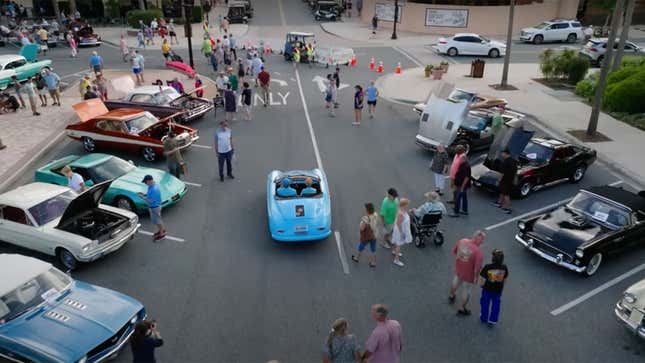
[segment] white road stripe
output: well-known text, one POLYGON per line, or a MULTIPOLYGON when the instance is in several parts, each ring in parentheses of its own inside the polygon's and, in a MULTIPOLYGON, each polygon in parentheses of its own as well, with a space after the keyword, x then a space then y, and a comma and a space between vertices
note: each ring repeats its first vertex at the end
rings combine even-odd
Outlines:
POLYGON ((303 90, 298 70, 294 63, 294 70, 299 91, 303 106, 305 117, 307 122, 310 135, 312 142, 313 147, 318 168, 322 170, 323 166, 321 158, 318 147, 317 141, 308 110, 307 104, 305 99, 303 90))
MULTIPOLYGON (((164 238, 170 240, 172 240, 177 242, 181 242, 181 243, 185 242, 185 240, 181 238, 175 237, 168 235, 164 238)), ((150 236, 153 236, 154 234, 155 233, 139 229, 138 232, 139 233, 150 236)))
POLYGON ((194 147, 208 149, 212 149, 212 147, 211 146, 196 144, 192 144, 192 147, 194 147))
POLYGON ((642 264, 607 282, 590 291, 574 300, 573 300, 550 312, 551 315, 556 316, 570 309, 592 297, 605 290, 620 282, 625 279, 645 269, 645 263, 642 264))
POLYGON ((278 6, 281 22, 281 24, 283 27, 287 26, 286 18, 284 12, 283 7, 282 0, 278 0, 278 6))
POLYGON ((335 238, 340 260, 342 265, 343 271, 346 274, 350 274, 347 259, 344 250, 342 246, 342 242, 340 232, 336 231, 334 231, 335 238))
POLYGON ((188 181, 183 181, 185 185, 186 184, 192 186, 198 187, 202 187, 202 184, 187 182, 188 181))
POLYGON ((417 60, 405 51, 398 47, 399 46, 394 46, 393 49, 397 51, 401 54, 407 58, 415 64, 420 67, 423 66, 422 63, 417 60))

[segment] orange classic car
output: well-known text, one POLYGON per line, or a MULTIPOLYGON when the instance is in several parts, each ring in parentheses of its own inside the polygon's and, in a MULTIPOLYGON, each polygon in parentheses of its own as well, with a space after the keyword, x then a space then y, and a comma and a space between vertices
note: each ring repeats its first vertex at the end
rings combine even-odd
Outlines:
POLYGON ((77 104, 73 106, 80 120, 80 122, 66 126, 67 136, 83 143, 84 149, 88 152, 94 152, 98 148, 117 148, 139 153, 148 161, 153 161, 163 156, 163 142, 171 130, 177 135, 179 148, 183 150, 189 147, 199 138, 197 130, 172 122, 174 115, 169 116, 160 120, 149 112, 138 109, 118 109, 109 111, 100 99, 91 99, 77 104))

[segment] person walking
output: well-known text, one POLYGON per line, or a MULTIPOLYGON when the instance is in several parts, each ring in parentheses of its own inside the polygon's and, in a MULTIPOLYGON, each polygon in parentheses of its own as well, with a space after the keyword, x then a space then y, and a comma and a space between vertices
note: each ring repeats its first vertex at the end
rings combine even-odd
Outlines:
POLYGON ((61 170, 61 172, 67 179, 67 186, 71 189, 77 193, 82 193, 87 189, 83 178, 80 174, 74 172, 69 165, 65 165, 61 170))
POLYGON ((173 43, 173 39, 175 42, 175 44, 179 44, 178 41, 178 39, 176 33, 174 19, 171 18, 169 23, 168 24, 167 29, 168 27, 169 36, 171 44, 172 45, 173 43))
POLYGON ((146 45, 144 39, 144 34, 143 30, 139 29, 137 33, 137 47, 145 49, 146 47, 146 45))
POLYGON ((378 24, 378 17, 375 13, 371 21, 372 29, 372 34, 375 35, 376 33, 377 28, 378 24))
POLYGON ((49 69, 45 69, 43 79, 45 80, 46 86, 53 101, 52 105, 56 105, 60 107, 61 106, 60 99, 60 77, 55 73, 49 69))
MULTIPOLYGON (((335 83, 336 90, 339 90, 340 88, 340 68, 337 66, 332 76, 333 79, 335 83)), ((339 107, 339 103, 337 99, 338 98, 334 99, 334 107, 337 108, 339 107)))
POLYGON ((229 45, 233 60, 237 60, 238 59, 237 52, 237 40, 232 33, 231 33, 228 38, 229 40, 229 45))
POLYGON ((26 108, 26 105, 24 100, 22 96, 23 86, 18 80, 17 76, 12 74, 11 79, 11 84, 14 88, 15 94, 20 103, 20 108, 26 108))
POLYGON ((362 13, 363 4, 363 0, 356 0, 356 8, 358 17, 360 18, 362 13))
POLYGON ((410 223, 410 217, 407 209, 409 205, 409 200, 405 198, 401 198, 399 201, 399 206, 395 223, 392 234, 392 253, 394 257, 393 263, 402 268, 405 264, 399 259, 402 257, 401 248, 404 245, 412 242, 411 228, 410 223))
MULTIPOLYGON (((455 182, 455 176, 460 164, 462 160, 461 155, 465 153, 465 149, 463 145, 457 145, 455 148, 455 152, 449 171, 450 186, 451 188, 453 198, 456 191, 457 190, 455 182)), ((452 201, 448 201, 449 204, 454 204, 454 198, 452 201)))
POLYGON ((399 363, 400 359, 400 355, 402 348, 402 328, 399 322, 388 318, 389 310, 385 305, 381 304, 372 305, 371 312, 371 316, 376 322, 376 326, 367 340, 364 347, 365 351, 361 359, 362 362, 381 363, 399 363))
POLYGON ((102 73, 100 73, 96 75, 95 84, 100 97, 103 101, 107 101, 108 99, 108 82, 105 78, 102 73))
POLYGON ((127 40, 125 34, 122 34, 120 38, 119 47, 121 51, 123 61, 126 62, 127 62, 127 58, 129 54, 129 48, 127 42, 127 40))
POLYGON ((226 114, 226 121, 235 121, 235 117, 237 110, 237 100, 235 92, 233 91, 230 83, 226 83, 226 88, 224 91, 224 107, 226 114))
POLYGON ((95 51, 93 51, 91 56, 90 59, 89 66, 90 64, 90 70, 97 74, 101 72, 102 72, 103 66, 103 60, 101 56, 95 51))
POLYGON ((471 185, 471 168, 466 154, 462 154, 458 169, 455 175, 454 183, 456 188, 454 196, 454 204, 453 213, 448 216, 459 217, 460 213, 462 215, 468 216, 468 203, 467 192, 471 185))
POLYGON ((234 151, 232 137, 232 133, 227 121, 224 120, 220 122, 220 127, 216 130, 215 139, 215 151, 218 158, 218 166, 220 181, 224 181, 224 165, 226 162, 227 174, 231 179, 235 179, 232 173, 232 158, 234 151))
POLYGON ((502 160, 500 169, 502 176, 499 182, 499 199, 493 204, 500 208, 501 208, 504 213, 511 214, 512 210, 510 204, 510 194, 513 188, 514 181, 518 170, 517 161, 512 157, 509 149, 504 149, 501 153, 502 160))
POLYGON ((164 343, 162 338, 157 329, 156 322, 144 320, 138 322, 135 326, 134 332, 130 338, 130 344, 132 351, 133 363, 156 363, 156 359, 154 353, 156 348, 161 347, 164 343))
POLYGON ((264 102, 264 107, 267 107, 269 103, 269 99, 270 89, 269 90, 270 82, 270 75, 268 71, 263 67, 262 67, 260 72, 257 77, 260 83, 261 91, 262 98, 264 102))
POLYGON ((228 83, 230 84, 231 88, 231 89, 235 94, 236 95, 238 94, 239 84, 239 80, 237 76, 233 71, 233 67, 229 67, 228 70, 228 83))
POLYGON ((443 145, 439 144, 433 156, 431 163, 430 168, 434 175, 434 179, 435 191, 442 197, 445 187, 445 181, 448 170, 449 157, 447 151, 443 145))
POLYGON ((473 285, 477 280, 482 267, 483 256, 480 247, 486 237, 484 231, 476 231, 473 235, 471 239, 465 238, 458 241, 453 248, 452 252, 455 257, 455 273, 450 288, 448 298, 451 304, 455 302, 457 292, 461 287, 461 299, 459 303, 457 314, 466 316, 471 314, 467 307, 472 291, 473 285))
POLYGON ((151 223, 157 226, 157 232, 154 233, 153 237, 153 241, 160 241, 166 237, 166 230, 161 215, 161 206, 162 200, 159 185, 156 183, 151 175, 145 175, 141 183, 147 184, 147 192, 146 194, 139 192, 138 196, 146 202, 150 215, 151 223))
POLYGON ((362 88, 359 84, 355 86, 354 101, 354 115, 355 119, 352 123, 352 125, 359 126, 362 118, 362 112, 364 100, 364 96, 362 88))
POLYGON ((70 54, 72 58, 76 58, 78 54, 78 46, 76 40, 71 31, 69 31, 67 37, 68 45, 70 48, 70 54))
POLYGON ((32 113, 35 116, 39 116, 40 114, 37 110, 36 101, 37 95, 36 88, 33 77, 29 77, 23 86, 23 88, 28 99, 32 113))
POLYGON ((385 248, 391 248, 391 239, 394 225, 398 211, 399 200, 398 202, 398 192, 393 188, 388 188, 386 197, 383 200, 381 206, 380 215, 381 213, 382 232, 381 234, 383 238, 381 245, 385 248))
POLYGON ((131 57, 131 61, 132 71, 135 76, 137 85, 141 85, 145 82, 143 76, 144 64, 144 60, 143 55, 139 54, 137 50, 133 50, 133 54, 131 57))
POLYGON ((181 154, 175 132, 172 129, 168 134, 163 143, 164 153, 166 158, 167 166, 169 173, 176 177, 176 178, 180 179, 183 172, 184 164, 184 160, 181 154))
POLYGON ((223 96, 225 89, 226 91, 226 86, 228 83, 228 76, 227 78, 224 71, 220 71, 216 79, 215 80, 216 87, 219 95, 223 96))
POLYGON ((337 90, 331 74, 327 74, 327 78, 325 94, 325 106, 328 110, 329 117, 335 117, 334 102, 337 96, 337 90))
POLYGON ((144 32, 146 45, 154 45, 154 35, 151 27, 147 26, 146 25, 144 32))
POLYGON ((168 61, 170 60, 170 56, 172 51, 171 46, 168 41, 168 39, 164 38, 161 45, 161 50, 162 54, 166 61, 168 61))
POLYGON ((259 80, 258 77, 264 68, 262 60, 258 55, 259 54, 254 54, 252 59, 251 64, 252 73, 256 83, 255 85, 257 88, 259 84, 259 80))
POLYGON ((213 52, 213 48, 210 37, 206 34, 204 34, 201 49, 202 52, 206 58, 210 58, 211 53, 213 52))
POLYGON ((158 23, 156 18, 153 18, 150 25, 151 29, 152 29, 153 35, 158 33, 158 23))
POLYGON ((491 263, 484 266, 480 273, 480 284, 482 287, 480 302, 481 311, 480 316, 480 321, 487 324, 491 328, 498 322, 501 302, 501 296, 505 281, 508 277, 508 269, 504 263, 504 252, 500 249, 494 249, 492 252, 492 259, 491 263))
POLYGON ((248 82, 244 82, 243 84, 243 88, 241 98, 242 106, 244 114, 244 119, 248 121, 250 121, 252 117, 251 115, 252 99, 252 91, 248 82))
POLYGON ((89 74, 85 74, 81 79, 79 82, 79 89, 78 89, 81 99, 85 99, 84 97, 86 92, 90 89, 91 85, 91 82, 89 74))
POLYGON ((379 93, 378 89, 375 86, 375 82, 371 80, 369 85, 366 89, 366 94, 368 107, 368 111, 370 119, 373 119, 379 93))
POLYGON ((35 77, 35 82, 41 104, 41 107, 46 107, 47 105, 47 97, 48 91, 46 83, 41 73, 37 73, 35 77))
POLYGON ((195 75, 195 80, 194 85, 195 95, 198 97, 203 97, 204 91, 203 86, 203 82, 199 76, 197 75, 195 75))
POLYGON ((209 56, 209 60, 212 66, 213 70, 213 71, 216 75, 218 73, 219 61, 217 57, 217 53, 213 51, 212 51, 209 56))
POLYGON ((323 363, 349 363, 361 361, 361 355, 359 351, 359 345, 356 337, 352 334, 348 334, 349 326, 347 320, 343 318, 339 318, 333 322, 330 332, 325 342, 323 349, 323 363))
POLYGON ((238 61, 237 75, 239 80, 239 82, 244 82, 244 77, 246 76, 245 67, 243 63, 243 60, 240 58, 238 61))
POLYGON ((376 265, 376 234, 378 223, 378 216, 372 203, 366 203, 364 206, 365 210, 365 214, 361 219, 359 226, 359 238, 358 251, 357 255, 352 255, 351 257, 353 261, 358 263, 362 253, 369 244, 370 252, 368 256, 369 266, 374 268, 376 265))

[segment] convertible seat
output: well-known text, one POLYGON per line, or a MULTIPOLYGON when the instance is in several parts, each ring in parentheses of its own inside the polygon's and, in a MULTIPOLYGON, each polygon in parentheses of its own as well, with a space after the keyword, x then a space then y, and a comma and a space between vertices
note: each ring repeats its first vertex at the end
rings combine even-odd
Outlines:
POLYGON ((300 193, 301 196, 311 196, 317 194, 317 190, 316 189, 311 187, 306 187, 308 188, 304 188, 300 193))
POLYGON ((291 197, 296 196, 298 195, 295 189, 290 187, 287 188, 281 187, 277 189, 277 192, 276 192, 279 197, 291 197))

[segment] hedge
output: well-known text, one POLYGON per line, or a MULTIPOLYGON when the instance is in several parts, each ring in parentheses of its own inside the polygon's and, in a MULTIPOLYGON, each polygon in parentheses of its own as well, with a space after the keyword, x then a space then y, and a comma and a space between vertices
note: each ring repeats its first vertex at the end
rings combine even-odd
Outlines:
POLYGON ((631 69, 632 75, 613 84, 605 90, 604 99, 604 104, 607 109, 614 112, 641 113, 645 112, 645 87, 645 67, 639 67, 637 72, 631 69))
POLYGON ((142 20, 145 25, 149 26, 151 22, 154 18, 158 19, 163 18, 163 12, 159 9, 151 9, 147 10, 134 10, 128 11, 127 15, 127 21, 128 25, 134 28, 139 28, 139 20, 142 20))
POLYGON ((585 76, 590 66, 588 59, 581 56, 574 51, 567 49, 557 55, 552 49, 546 49, 540 56, 540 68, 545 78, 550 80, 555 79, 566 80, 568 83, 575 84, 582 80, 585 76))

